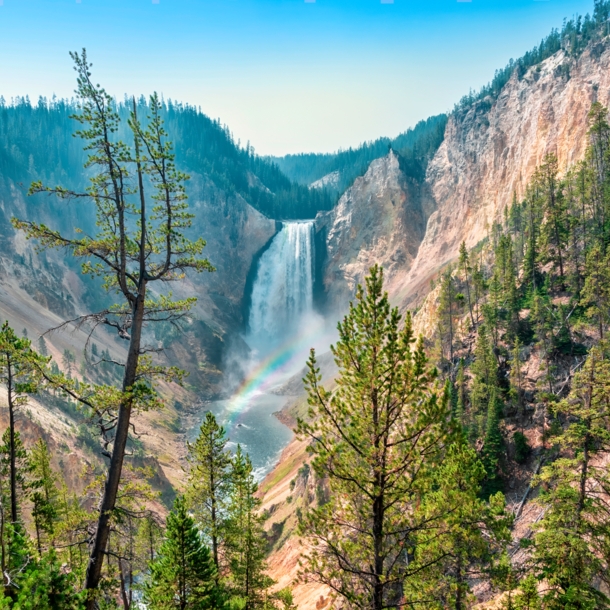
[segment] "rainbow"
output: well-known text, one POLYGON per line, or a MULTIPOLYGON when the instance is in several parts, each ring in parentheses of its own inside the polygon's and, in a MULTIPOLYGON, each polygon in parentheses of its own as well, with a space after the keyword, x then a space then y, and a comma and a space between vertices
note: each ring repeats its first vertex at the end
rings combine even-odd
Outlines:
POLYGON ((315 347, 325 335, 322 323, 314 332, 302 333, 291 340, 283 344, 257 364, 248 374, 238 389, 231 398, 227 407, 225 425, 232 426, 238 423, 239 417, 249 409, 251 400, 255 397, 268 392, 304 367, 311 347, 315 347))

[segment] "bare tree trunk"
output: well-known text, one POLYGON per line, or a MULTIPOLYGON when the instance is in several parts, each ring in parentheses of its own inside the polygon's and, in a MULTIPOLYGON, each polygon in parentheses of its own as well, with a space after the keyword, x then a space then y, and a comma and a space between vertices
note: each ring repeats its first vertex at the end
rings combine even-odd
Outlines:
POLYGON ((18 519, 17 496, 16 466, 15 431, 14 409, 13 394, 13 386, 12 365, 9 357, 7 369, 8 373, 7 383, 8 395, 9 417, 10 471, 11 510, 11 523, 16 524, 18 519))
MULTIPOLYGON (((132 398, 128 396, 120 403, 116 432, 110 464, 99 514, 97 528, 89 559, 85 581, 85 588, 89 593, 86 605, 86 610, 94 610, 96 606, 95 597, 93 593, 98 587, 101 577, 103 560, 107 545, 110 531, 110 520, 115 507, 121 475, 129 429, 132 407, 132 398)), ((140 352, 140 344, 143 321, 146 284, 143 280, 133 308, 133 320, 131 328, 131 338, 122 387, 124 393, 129 392, 136 379, 137 369, 140 352)))

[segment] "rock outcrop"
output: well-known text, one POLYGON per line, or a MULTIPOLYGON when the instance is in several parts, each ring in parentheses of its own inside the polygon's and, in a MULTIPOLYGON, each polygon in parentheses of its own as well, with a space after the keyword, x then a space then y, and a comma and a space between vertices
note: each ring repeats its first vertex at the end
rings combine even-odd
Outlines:
POLYGON ((356 285, 363 280, 372 264, 377 263, 383 265, 388 282, 398 281, 399 277, 413 263, 425 233, 427 219, 435 208, 427 186, 407 176, 401 167, 400 158, 392 150, 388 155, 372 162, 364 176, 360 177, 343 195, 334 209, 327 213, 319 214, 316 220, 316 231, 326 231, 327 258, 323 281, 329 310, 340 311, 354 294, 356 285))
POLYGON ((570 59, 562 50, 519 78, 516 71, 496 101, 482 100, 464 112, 454 113, 448 122, 444 142, 429 165, 426 180, 437 204, 437 209, 429 219, 427 230, 417 256, 397 295, 407 304, 432 274, 442 266, 456 257, 462 239, 471 248, 485 237, 492 223, 501 219, 504 208, 510 204, 514 193, 521 199, 534 171, 547 153, 556 153, 561 172, 582 158, 587 145, 588 113, 594 100, 607 106, 610 101, 610 44, 607 40, 589 47, 578 59, 570 59))
POLYGON ((328 257, 323 275, 331 305, 339 304, 352 294, 356 282, 361 281, 368 267, 375 262, 385 266, 391 298, 404 307, 413 306, 425 296, 429 280, 445 265, 456 259, 461 241, 472 247, 485 238, 492 223, 499 219, 515 193, 521 198, 535 169, 547 153, 556 153, 561 172, 583 157, 587 145, 588 111, 596 99, 606 106, 610 101, 610 40, 591 45, 579 58, 570 58, 562 50, 520 77, 515 73, 496 99, 486 98, 452 114, 447 124, 444 141, 428 165, 425 183, 405 182, 394 154, 374 161, 364 177, 358 179, 343 196, 334 210, 319 219, 319 224, 327 226, 328 257))

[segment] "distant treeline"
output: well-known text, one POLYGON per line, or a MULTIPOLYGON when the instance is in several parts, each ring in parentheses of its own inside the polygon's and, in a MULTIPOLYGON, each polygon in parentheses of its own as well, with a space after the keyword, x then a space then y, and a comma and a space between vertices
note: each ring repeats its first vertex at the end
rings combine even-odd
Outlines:
POLYGON ((610 31, 610 26, 608 22, 610 15, 610 0, 594 0, 594 6, 593 15, 579 16, 564 22, 561 30, 555 29, 535 47, 516 60, 511 59, 505 67, 496 71, 493 79, 478 92, 472 91, 465 95, 455 107, 456 111, 463 110, 476 102, 488 97, 496 98, 516 70, 520 79, 528 69, 539 64, 562 49, 571 57, 578 57, 585 49, 590 42, 607 36, 610 31))
POLYGON ((308 185, 333 172, 339 172, 339 180, 333 190, 341 194, 359 176, 363 175, 372 161, 387 154, 390 148, 399 153, 405 162, 408 173, 416 178, 423 178, 428 162, 443 141, 447 115, 442 114, 421 121, 415 126, 393 139, 384 137, 371 142, 367 142, 356 148, 351 148, 330 154, 299 154, 276 158, 271 158, 290 179, 302 185, 308 185))
MULTIPOLYGON (((220 188, 231 194, 239 194, 249 203, 269 217, 289 219, 314 217, 317 211, 330 209, 334 201, 326 191, 312 191, 286 177, 276 165, 256 155, 253 148, 236 144, 228 128, 211 119, 196 108, 169 100, 163 104, 163 117, 169 138, 175 143, 177 162, 188 172, 205 174, 220 188)), ((0 188, 5 191, 6 180, 28 184, 35 177, 41 177, 45 182, 75 185, 85 182, 82 167, 84 156, 79 143, 72 138, 75 127, 69 116, 78 112, 78 106, 72 101, 40 98, 37 104, 32 104, 28 97, 14 99, 9 104, 0 96, 0 188)), ((149 113, 147 102, 142 96, 137 102, 139 115, 143 118, 149 113)), ((129 101, 116 103, 122 119, 127 119, 129 101)))

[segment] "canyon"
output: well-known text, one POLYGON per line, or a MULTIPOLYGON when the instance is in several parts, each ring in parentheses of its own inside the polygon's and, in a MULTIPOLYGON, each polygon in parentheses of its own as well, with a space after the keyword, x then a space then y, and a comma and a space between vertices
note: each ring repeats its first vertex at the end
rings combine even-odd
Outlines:
MULTIPOLYGON (((561 172, 582 159, 587 144, 588 114, 593 101, 610 104, 610 42, 607 38, 592 44, 576 58, 563 49, 520 76, 517 69, 497 97, 479 99, 450 113, 443 142, 429 160, 423 177, 412 173, 394 149, 374 161, 340 197, 332 210, 318 213, 311 228, 314 247, 307 250, 313 274, 307 297, 319 312, 332 321, 340 318, 373 263, 383 266, 391 301, 403 311, 416 308, 415 327, 424 334, 430 334, 433 299, 427 299, 431 281, 456 258, 462 241, 471 249, 484 240, 514 198, 522 199, 528 182, 546 154, 556 153, 561 172)), ((217 271, 197 278, 189 276, 174 289, 177 296, 195 295, 199 299, 182 334, 153 338, 165 343, 165 357, 190 372, 186 388, 162 387, 168 406, 166 413, 144 415, 144 446, 156 458, 160 488, 180 488, 187 439, 209 401, 228 397, 234 389, 227 380, 228 357, 233 353, 248 358, 247 327, 254 297, 260 307, 268 295, 252 293, 258 265, 286 224, 264 215, 233 190, 219 186, 203 172, 191 172, 188 194, 194 217, 193 233, 207 240, 206 254, 217 271)), ((4 243, 0 258, 0 315, 33 338, 90 309, 101 287, 82 278, 61 253, 40 253, 9 226, 11 215, 61 215, 63 225, 93 222, 76 209, 53 207, 45 213, 42 200, 28 203, 23 185, 4 176, 0 190, 0 235, 4 243)), ((278 532, 269 561, 271 575, 283 586, 291 583, 297 574, 300 545, 293 533, 296 521, 291 497, 315 495, 315 483, 302 473, 307 457, 305 442, 295 438, 285 449, 277 465, 260 484, 270 532, 278 532)), ((56 453, 55 462, 66 472, 73 487, 78 488, 78 458, 93 463, 91 452, 77 442, 75 423, 60 409, 41 400, 34 402, 27 416, 26 440, 44 434, 56 453)), ((50 353, 59 364, 66 349, 81 354, 86 340, 86 329, 75 327, 45 336, 50 353)), ((277 390, 288 404, 278 416, 289 427, 304 409, 300 372, 277 390)), ((295 586, 295 602, 304 610, 328 606, 328 592, 311 585, 295 586)), ((124 347, 109 333, 97 330, 94 341, 119 357, 124 347)), ((325 381, 332 385, 332 358, 322 355, 325 381)), ((334 173, 311 184, 315 190, 338 181, 334 173)), ((269 191, 262 180, 252 173, 249 188, 269 191)))

